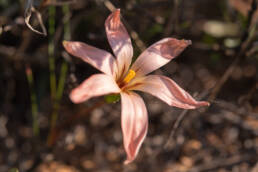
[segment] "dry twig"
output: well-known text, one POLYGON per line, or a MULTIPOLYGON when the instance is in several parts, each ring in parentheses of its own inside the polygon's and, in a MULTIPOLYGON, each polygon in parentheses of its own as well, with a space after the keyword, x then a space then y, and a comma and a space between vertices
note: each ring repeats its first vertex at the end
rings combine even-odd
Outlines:
POLYGON ((209 163, 202 164, 198 166, 192 168, 189 172, 198 172, 214 170, 222 167, 226 167, 234 165, 242 162, 246 162, 252 160, 257 159, 257 156, 255 154, 247 153, 243 155, 243 154, 236 155, 228 158, 219 159, 208 162, 209 163))
POLYGON ((42 17, 39 11, 36 10, 33 5, 34 0, 28 0, 27 3, 25 10, 25 14, 24 15, 25 19, 25 23, 29 28, 30 29, 34 32, 45 36, 47 35, 47 32, 43 22, 42 17), (37 18, 39 23, 42 30, 43 31, 39 31, 33 28, 33 27, 30 23, 30 19, 32 15, 32 13, 35 13, 36 17, 37 18))
MULTIPOLYGON (((170 132, 169 136, 166 142, 164 143, 163 148, 164 149, 168 148, 172 139, 174 136, 176 132, 176 131, 179 127, 184 118, 188 112, 190 110, 186 109, 184 110, 180 113, 173 126, 171 131, 170 132)), ((207 96, 208 92, 204 91, 206 92, 201 93, 198 97, 198 99, 202 99, 207 96)), ((194 97, 198 96, 195 93, 194 97)))
POLYGON ((234 60, 224 73, 220 80, 217 83, 211 92, 211 94, 209 97, 209 101, 210 101, 214 100, 222 87, 226 82, 230 76, 233 72, 236 66, 240 61, 240 60, 244 58, 245 54, 250 43, 250 34, 251 22, 255 12, 257 8, 257 4, 256 0, 253 0, 252 3, 252 7, 248 14, 246 30, 243 34, 241 40, 239 47, 237 47, 237 55, 234 60))

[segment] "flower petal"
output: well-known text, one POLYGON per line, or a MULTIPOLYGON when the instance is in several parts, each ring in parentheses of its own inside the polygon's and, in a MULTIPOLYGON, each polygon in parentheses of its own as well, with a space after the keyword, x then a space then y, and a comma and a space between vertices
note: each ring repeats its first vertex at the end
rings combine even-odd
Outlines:
POLYGON ((181 53, 187 46, 191 44, 191 41, 187 40, 178 40, 174 38, 165 38, 156 43, 151 46, 140 55, 132 66, 132 68, 131 69, 135 71, 137 76, 142 76, 147 74, 161 67, 167 63, 181 53))
POLYGON ((116 65, 114 57, 109 53, 105 51, 86 44, 81 42, 65 41, 64 40, 63 44, 66 51, 75 56, 80 58, 84 61, 90 64, 99 70, 109 75, 111 75, 115 76, 117 66, 116 65))
POLYGON ((123 163, 127 164, 133 161, 137 155, 140 147, 142 143, 146 136, 148 127, 148 119, 146 107, 143 100, 140 96, 133 92, 127 93, 122 92, 121 95, 122 113, 121 122, 123 134, 124 146, 125 150, 127 154, 127 160, 123 163))
POLYGON ((112 76, 111 76, 104 74, 96 74, 87 79, 70 93, 70 99, 75 103, 80 103, 85 101, 93 97, 109 94, 114 93, 118 93, 120 92, 120 88, 117 85, 112 76))
POLYGON ((133 54, 133 50, 131 41, 127 31, 120 19, 120 9, 118 9, 112 13, 106 20, 105 23, 105 27, 108 40, 113 50, 113 51, 117 58, 118 69, 119 75, 121 77, 126 74, 131 63, 132 58, 133 54))
POLYGON ((209 103, 204 101, 197 101, 189 94, 178 85, 172 80, 169 78, 164 76, 154 75, 148 75, 150 76, 146 76, 141 79, 139 79, 133 84, 136 86, 131 89, 136 90, 137 90, 149 93, 157 97, 165 102, 170 106, 174 106, 185 109, 193 109, 197 108, 201 106, 209 106, 209 103))

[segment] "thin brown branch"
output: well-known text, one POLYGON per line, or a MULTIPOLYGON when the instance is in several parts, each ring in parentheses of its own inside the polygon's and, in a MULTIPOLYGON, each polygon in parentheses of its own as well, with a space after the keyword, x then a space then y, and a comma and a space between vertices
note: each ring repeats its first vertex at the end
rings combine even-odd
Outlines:
MULTIPOLYGON (((164 144, 163 149, 165 149, 169 147, 171 143, 172 138, 173 139, 176 132, 182 122, 184 118, 188 112, 190 110, 186 109, 181 112, 173 125, 172 130, 170 132, 169 136, 167 140, 164 144)), ((206 95, 207 97, 208 92, 204 91, 206 92, 201 93, 198 97, 198 99, 203 99, 206 95)), ((195 93, 194 97, 198 96, 195 93)))
POLYGON ((236 114, 244 117, 248 116, 252 117, 256 119, 258 119, 258 114, 256 113, 250 112, 249 113, 247 109, 242 106, 241 107, 234 104, 230 102, 221 100, 217 100, 212 103, 220 108, 220 109, 224 109, 228 111, 232 112, 236 114))
MULTIPOLYGON (((178 115, 178 116, 176 120, 173 125, 168 137, 167 137, 168 139, 163 141, 165 142, 161 144, 163 145, 153 153, 153 157, 157 157, 158 153, 159 154, 166 149, 168 149, 171 145, 171 143, 173 139, 175 136, 177 130, 180 126, 180 125, 183 121, 183 120, 189 111, 188 109, 184 110, 178 115)), ((199 97, 196 99, 202 99, 208 95, 208 93, 209 92, 205 91, 203 92, 197 96, 197 94, 194 95, 194 97, 199 97)))
POLYGON ((211 94, 208 99, 210 101, 214 100, 217 96, 222 87, 226 82, 229 78, 233 72, 236 66, 240 61, 242 58, 243 60, 245 56, 245 52, 246 52, 251 41, 250 34, 251 22, 255 12, 257 8, 257 4, 256 0, 253 0, 251 9, 248 14, 247 23, 246 29, 242 36, 240 45, 236 49, 238 50, 236 54, 237 54, 234 61, 233 61, 224 73, 220 80, 217 83, 211 92, 211 94))
POLYGON ((246 162, 248 161, 257 159, 257 158, 256 154, 248 153, 244 154, 241 154, 237 155, 227 158, 222 158, 214 160, 211 161, 192 168, 192 169, 189 170, 189 172, 200 172, 214 170, 219 168, 232 166, 236 164, 238 164, 242 162, 246 162))

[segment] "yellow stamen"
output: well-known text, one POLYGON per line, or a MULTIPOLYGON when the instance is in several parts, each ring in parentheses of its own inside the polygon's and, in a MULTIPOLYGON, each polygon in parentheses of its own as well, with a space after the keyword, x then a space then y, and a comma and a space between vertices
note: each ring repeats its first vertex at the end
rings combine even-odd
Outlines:
POLYGON ((128 83, 134 78, 136 74, 135 71, 130 69, 128 73, 125 78, 124 77, 123 83, 127 84, 128 83))

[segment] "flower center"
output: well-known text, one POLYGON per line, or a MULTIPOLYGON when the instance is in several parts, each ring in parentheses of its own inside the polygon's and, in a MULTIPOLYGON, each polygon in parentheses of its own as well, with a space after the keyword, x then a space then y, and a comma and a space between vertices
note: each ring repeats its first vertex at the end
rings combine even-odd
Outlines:
POLYGON ((135 76, 136 75, 135 71, 130 69, 128 73, 124 79, 123 78, 123 83, 126 84, 130 82, 135 76))
POLYGON ((123 80, 118 81, 117 83, 120 88, 122 88, 127 84, 134 78, 136 74, 135 71, 130 69, 126 76, 125 76, 123 80))

